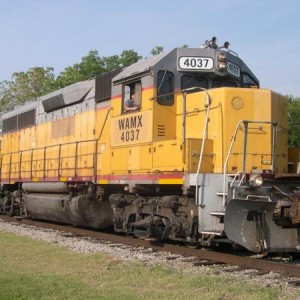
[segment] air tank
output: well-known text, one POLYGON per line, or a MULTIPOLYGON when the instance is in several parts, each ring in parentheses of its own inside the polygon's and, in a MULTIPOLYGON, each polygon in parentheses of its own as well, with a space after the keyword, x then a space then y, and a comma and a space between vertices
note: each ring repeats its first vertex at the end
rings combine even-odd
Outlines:
POLYGON ((33 218, 82 226, 97 228, 103 228, 112 226, 113 213, 109 203, 103 202, 99 202, 96 200, 91 199, 86 195, 82 195, 71 197, 70 194, 56 194, 34 193, 27 193, 29 192, 23 194, 23 199, 26 205, 28 215, 33 218))

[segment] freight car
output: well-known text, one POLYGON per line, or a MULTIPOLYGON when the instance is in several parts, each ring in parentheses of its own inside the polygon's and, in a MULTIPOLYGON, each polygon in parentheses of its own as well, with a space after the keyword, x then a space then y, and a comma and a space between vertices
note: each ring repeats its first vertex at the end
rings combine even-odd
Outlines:
POLYGON ((1 213, 24 216, 97 228, 112 226, 115 231, 134 235, 139 237, 176 240, 201 245, 210 245, 226 242, 240 245, 254 252, 300 252, 300 178, 295 174, 288 174, 287 115, 287 99, 269 90, 260 89, 258 79, 237 54, 226 47, 219 48, 208 45, 202 48, 179 48, 154 56, 118 70, 58 90, 3 115, 3 123, 1 155, 1 188, 0 209, 1 213), (129 110, 125 107, 134 92, 136 103, 133 109, 129 110))

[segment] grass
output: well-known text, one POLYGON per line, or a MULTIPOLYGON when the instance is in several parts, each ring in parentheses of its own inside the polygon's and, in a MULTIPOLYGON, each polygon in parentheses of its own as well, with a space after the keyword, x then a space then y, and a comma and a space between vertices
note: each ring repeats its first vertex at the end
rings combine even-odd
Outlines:
POLYGON ((184 275, 162 266, 146 267, 139 263, 127 263, 113 259, 104 253, 92 254, 78 254, 59 246, 35 241, 8 233, 0 232, 0 299, 275 299, 284 297, 279 290, 272 288, 263 288, 258 286, 246 284, 242 281, 233 281, 231 277, 227 277, 200 275, 184 275))

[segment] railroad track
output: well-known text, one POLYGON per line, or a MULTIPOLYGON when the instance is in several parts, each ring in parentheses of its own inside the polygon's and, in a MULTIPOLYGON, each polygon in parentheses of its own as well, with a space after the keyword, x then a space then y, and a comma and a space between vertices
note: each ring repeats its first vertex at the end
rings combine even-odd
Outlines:
POLYGON ((181 245, 176 245, 150 240, 145 240, 133 238, 105 232, 93 231, 93 230, 74 227, 63 225, 44 222, 30 219, 18 218, 0 215, 0 219, 7 222, 23 224, 43 228, 55 230, 59 232, 67 232, 72 235, 77 237, 92 238, 96 240, 103 240, 112 242, 110 243, 122 244, 134 247, 142 247, 147 249, 151 248, 154 251, 163 251, 178 255, 198 258, 194 265, 222 264, 226 264, 230 266, 237 266, 234 268, 228 269, 228 272, 232 272, 245 269, 254 269, 259 270, 261 274, 272 272, 279 273, 286 276, 290 276, 299 278, 299 281, 291 282, 293 284, 300 287, 300 265, 278 262, 246 256, 240 256, 232 254, 217 252, 212 250, 196 249, 185 247, 181 245))

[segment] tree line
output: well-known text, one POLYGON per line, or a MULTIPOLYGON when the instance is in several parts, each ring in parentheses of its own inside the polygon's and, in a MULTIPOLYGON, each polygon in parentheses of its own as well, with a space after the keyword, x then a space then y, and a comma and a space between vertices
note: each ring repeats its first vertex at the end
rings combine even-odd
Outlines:
MULTIPOLYGON (((69 85, 77 82, 86 80, 110 71, 127 66, 140 60, 142 56, 132 49, 125 50, 119 55, 104 57, 99 56, 98 50, 90 50, 88 54, 82 58, 80 62, 65 68, 61 73, 55 76, 53 67, 33 67, 26 71, 13 73, 11 80, 0 81, 0 114, 12 110, 15 106, 23 104, 28 101, 33 101, 41 96, 69 85)), ((288 143, 290 147, 296 147, 300 146, 300 98, 291 96, 286 96, 288 99, 288 143)), ((157 55, 163 51, 163 46, 157 46, 151 50, 151 55, 157 55)), ((187 48, 187 45, 182 46, 187 48)))
POLYGON ((132 50, 124 50, 120 55, 116 55, 105 57, 100 57, 97 50, 90 50, 88 54, 82 58, 80 62, 66 68, 57 76, 55 76, 53 67, 33 67, 26 71, 13 73, 11 80, 7 80, 0 82, 0 112, 5 112, 11 110, 17 105, 21 105, 28 101, 34 101, 39 97, 46 94, 74 83, 86 80, 115 69, 129 65, 137 61, 142 58, 137 52, 131 49, 132 50))

